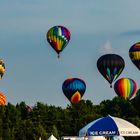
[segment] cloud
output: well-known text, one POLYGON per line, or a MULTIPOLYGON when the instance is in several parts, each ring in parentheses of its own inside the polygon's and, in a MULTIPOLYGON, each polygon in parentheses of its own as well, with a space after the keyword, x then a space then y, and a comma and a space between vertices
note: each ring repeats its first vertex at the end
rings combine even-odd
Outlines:
POLYGON ((112 46, 110 41, 107 41, 100 49, 100 53, 105 54, 109 53, 113 53, 113 51, 112 46))

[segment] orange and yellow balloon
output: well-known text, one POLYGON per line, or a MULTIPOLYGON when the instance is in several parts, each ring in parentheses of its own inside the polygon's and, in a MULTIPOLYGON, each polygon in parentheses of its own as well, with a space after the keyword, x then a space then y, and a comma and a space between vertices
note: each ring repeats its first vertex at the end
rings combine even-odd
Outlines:
POLYGON ((117 80, 114 85, 114 89, 117 95, 126 99, 130 99, 135 95, 137 90, 137 86, 136 82, 132 79, 128 78, 122 78, 118 80, 117 80))
POLYGON ((0 93, 0 106, 4 106, 6 103, 6 97, 1 91, 0 93))
POLYGON ((5 72, 5 64, 3 60, 1 58, 0 61, 0 78, 1 80, 5 72))

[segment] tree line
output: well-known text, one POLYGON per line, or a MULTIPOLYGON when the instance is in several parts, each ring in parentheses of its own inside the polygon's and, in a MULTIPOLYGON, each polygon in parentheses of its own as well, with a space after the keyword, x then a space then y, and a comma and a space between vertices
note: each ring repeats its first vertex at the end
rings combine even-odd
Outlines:
MULTIPOLYGON (((39 139, 43 140, 47 140, 52 133, 57 139, 61 139, 62 136, 78 136, 78 131, 88 123, 98 118, 109 115, 122 118, 126 120, 127 120, 135 125, 140 128, 140 97, 139 95, 130 101, 119 97, 116 97, 111 100, 106 100, 102 101, 99 105, 95 105, 89 100, 81 100, 79 103, 75 104, 70 104, 66 106, 68 107, 63 108, 58 106, 43 104, 45 103, 38 102, 32 107, 28 106, 25 102, 17 103, 16 105, 12 105, 11 102, 4 106, 0 106, 0 140, 39 140, 39 139)), ((136 140, 140 139, 140 137, 126 137, 127 140, 136 140)))

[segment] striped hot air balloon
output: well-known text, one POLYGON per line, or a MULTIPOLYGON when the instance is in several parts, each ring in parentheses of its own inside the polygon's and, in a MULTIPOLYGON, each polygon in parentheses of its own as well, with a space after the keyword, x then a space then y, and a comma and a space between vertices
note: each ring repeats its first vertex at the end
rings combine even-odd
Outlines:
POLYGON ((129 52, 129 56, 134 65, 140 70, 140 42, 136 43, 130 47, 129 52))
POLYGON ((70 32, 66 27, 62 26, 58 25, 60 26, 55 26, 49 29, 46 36, 47 38, 48 43, 49 43, 56 52, 58 55, 59 58, 60 52, 62 52, 69 42, 70 38, 70 32))
POLYGON ((117 95, 126 99, 130 99, 135 95, 137 90, 137 86, 136 82, 132 79, 128 78, 122 78, 118 80, 117 80, 114 85, 114 89, 117 95))
POLYGON ((68 99, 71 103, 78 103, 81 99, 84 94, 86 89, 86 85, 84 81, 82 79, 76 78, 69 78, 65 80, 62 86, 62 89, 64 94, 68 99))
POLYGON ((6 103, 6 97, 1 91, 0 93, 0 106, 4 106, 6 103))

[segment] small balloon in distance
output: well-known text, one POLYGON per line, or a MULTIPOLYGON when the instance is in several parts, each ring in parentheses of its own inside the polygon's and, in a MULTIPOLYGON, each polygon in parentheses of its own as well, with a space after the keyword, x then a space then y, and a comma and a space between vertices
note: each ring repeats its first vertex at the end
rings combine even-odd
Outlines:
POLYGON ((1 80, 5 72, 5 64, 3 59, 0 59, 0 78, 1 80))

